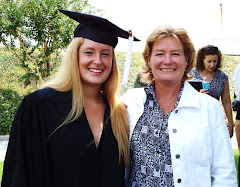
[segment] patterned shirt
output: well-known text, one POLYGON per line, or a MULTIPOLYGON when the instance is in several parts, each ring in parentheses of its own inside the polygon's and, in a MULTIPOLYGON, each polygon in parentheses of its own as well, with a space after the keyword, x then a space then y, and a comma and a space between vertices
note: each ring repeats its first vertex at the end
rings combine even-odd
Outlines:
MULTIPOLYGON (((214 72, 214 75, 210 83, 209 88, 209 92, 208 94, 213 97, 219 100, 219 99, 223 92, 226 82, 227 81, 229 76, 223 71, 221 70, 217 70, 219 71, 214 72)), ((192 71, 191 69, 190 75, 193 72, 195 74, 194 78, 199 80, 203 80, 198 70, 197 69, 193 69, 192 71)))
MULTIPOLYGON (((144 90, 146 91, 147 97, 144 107, 144 111, 137 123, 134 129, 131 140, 130 145, 131 162, 129 170, 129 178, 127 186, 136 187, 144 186, 155 187, 153 186, 161 187, 174 187, 173 175, 171 158, 169 137, 168 126, 168 120, 171 113, 170 111, 164 116, 161 108, 156 99, 155 94, 155 90, 154 86, 149 84, 144 90)), ((175 108, 177 107, 181 97, 183 89, 183 84, 175 104, 175 108)))

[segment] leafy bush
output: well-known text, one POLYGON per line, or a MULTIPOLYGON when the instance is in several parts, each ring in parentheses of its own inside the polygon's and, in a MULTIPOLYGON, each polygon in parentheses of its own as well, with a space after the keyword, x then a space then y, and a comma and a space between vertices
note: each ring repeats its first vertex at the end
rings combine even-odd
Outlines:
POLYGON ((32 92, 32 90, 31 86, 25 86, 24 83, 21 78, 25 73, 23 69, 18 66, 16 58, 12 54, 8 52, 1 48, 0 53, 0 134, 9 134, 11 127, 15 114, 24 95, 28 94, 28 93, 32 92))
POLYGON ((0 133, 3 134, 8 134, 10 131, 13 120, 16 112, 21 102, 22 98, 18 93, 10 89, 0 89, 0 125, 1 123, 0 129, 0 133))
POLYGON ((134 88, 145 87, 146 85, 146 84, 141 82, 141 74, 138 74, 136 79, 134 83, 134 88))
MULTIPOLYGON (((17 60, 14 55, 5 50, 5 48, 0 48, 0 134, 9 134, 14 117, 23 97, 33 91, 32 86, 30 85, 26 85, 24 81, 27 80, 22 78, 26 75, 26 73, 23 68, 22 68, 18 65, 17 60)), ((59 66, 61 59, 61 55, 55 55, 52 59, 51 64, 53 64, 52 71, 52 72, 56 72, 55 68, 59 66)), ((50 77, 54 75, 49 76, 50 77)))
MULTIPOLYGON (((139 71, 144 63, 143 57, 142 56, 140 52, 133 52, 131 60, 130 70, 128 79, 128 83, 127 84, 122 86, 121 90, 121 94, 125 93, 128 89, 135 87, 139 87, 141 86, 139 85, 136 86, 136 83, 134 82, 139 81, 136 79, 140 79, 138 77, 139 71)), ((123 74, 125 64, 126 54, 127 53, 121 52, 116 52, 116 56, 119 69, 121 75, 121 79, 123 74)))
POLYGON ((31 85, 27 86, 25 85, 23 80, 22 77, 25 73, 25 71, 18 65, 17 60, 14 55, 1 49, 0 54, 0 89, 10 89, 15 91, 20 95, 24 95, 32 91, 32 89, 31 85))

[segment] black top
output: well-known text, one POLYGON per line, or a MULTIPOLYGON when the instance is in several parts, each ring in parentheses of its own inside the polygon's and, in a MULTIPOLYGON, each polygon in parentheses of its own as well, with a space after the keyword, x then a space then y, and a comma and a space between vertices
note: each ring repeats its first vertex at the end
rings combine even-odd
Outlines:
POLYGON ((195 88, 199 93, 201 89, 203 89, 202 85, 202 81, 189 80, 188 82, 190 83, 193 88, 195 88))
POLYGON ((22 102, 15 117, 11 131, 8 147, 5 160, 2 181, 2 187, 78 187, 82 186, 87 187, 116 187, 124 186, 124 168, 123 159, 119 162, 118 144, 113 134, 109 117, 110 111, 108 106, 106 109, 104 119, 104 127, 98 149, 95 146, 93 135, 89 126, 86 116, 84 112, 79 119, 58 129, 47 141, 48 136, 61 124, 70 110, 72 101, 71 92, 62 93, 49 88, 45 88, 37 91, 25 97, 22 102))

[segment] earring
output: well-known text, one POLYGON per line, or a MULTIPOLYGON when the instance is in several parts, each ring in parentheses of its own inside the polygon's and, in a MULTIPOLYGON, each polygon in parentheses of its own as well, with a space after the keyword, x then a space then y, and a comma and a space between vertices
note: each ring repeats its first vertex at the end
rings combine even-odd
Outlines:
POLYGON ((149 73, 152 74, 153 74, 152 71, 152 70, 151 68, 149 73))
POLYGON ((189 71, 187 74, 187 68, 185 68, 184 73, 184 75, 189 75, 190 73, 189 71))

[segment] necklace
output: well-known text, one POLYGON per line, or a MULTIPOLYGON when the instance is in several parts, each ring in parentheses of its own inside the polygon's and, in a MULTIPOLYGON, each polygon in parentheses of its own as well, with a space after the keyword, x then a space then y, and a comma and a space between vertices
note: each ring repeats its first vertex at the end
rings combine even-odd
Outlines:
MULTIPOLYGON (((100 111, 100 124, 99 125, 102 132, 102 125, 103 113, 102 115, 103 111, 103 103, 102 94, 101 92, 100 102, 101 100, 100 111)), ((96 147, 98 147, 101 137, 102 136, 100 136, 96 143, 96 147)))
POLYGON ((101 99, 100 97, 101 101, 100 116, 100 125, 101 127, 102 119, 102 113, 103 103, 102 98, 102 94, 101 92, 101 99))

